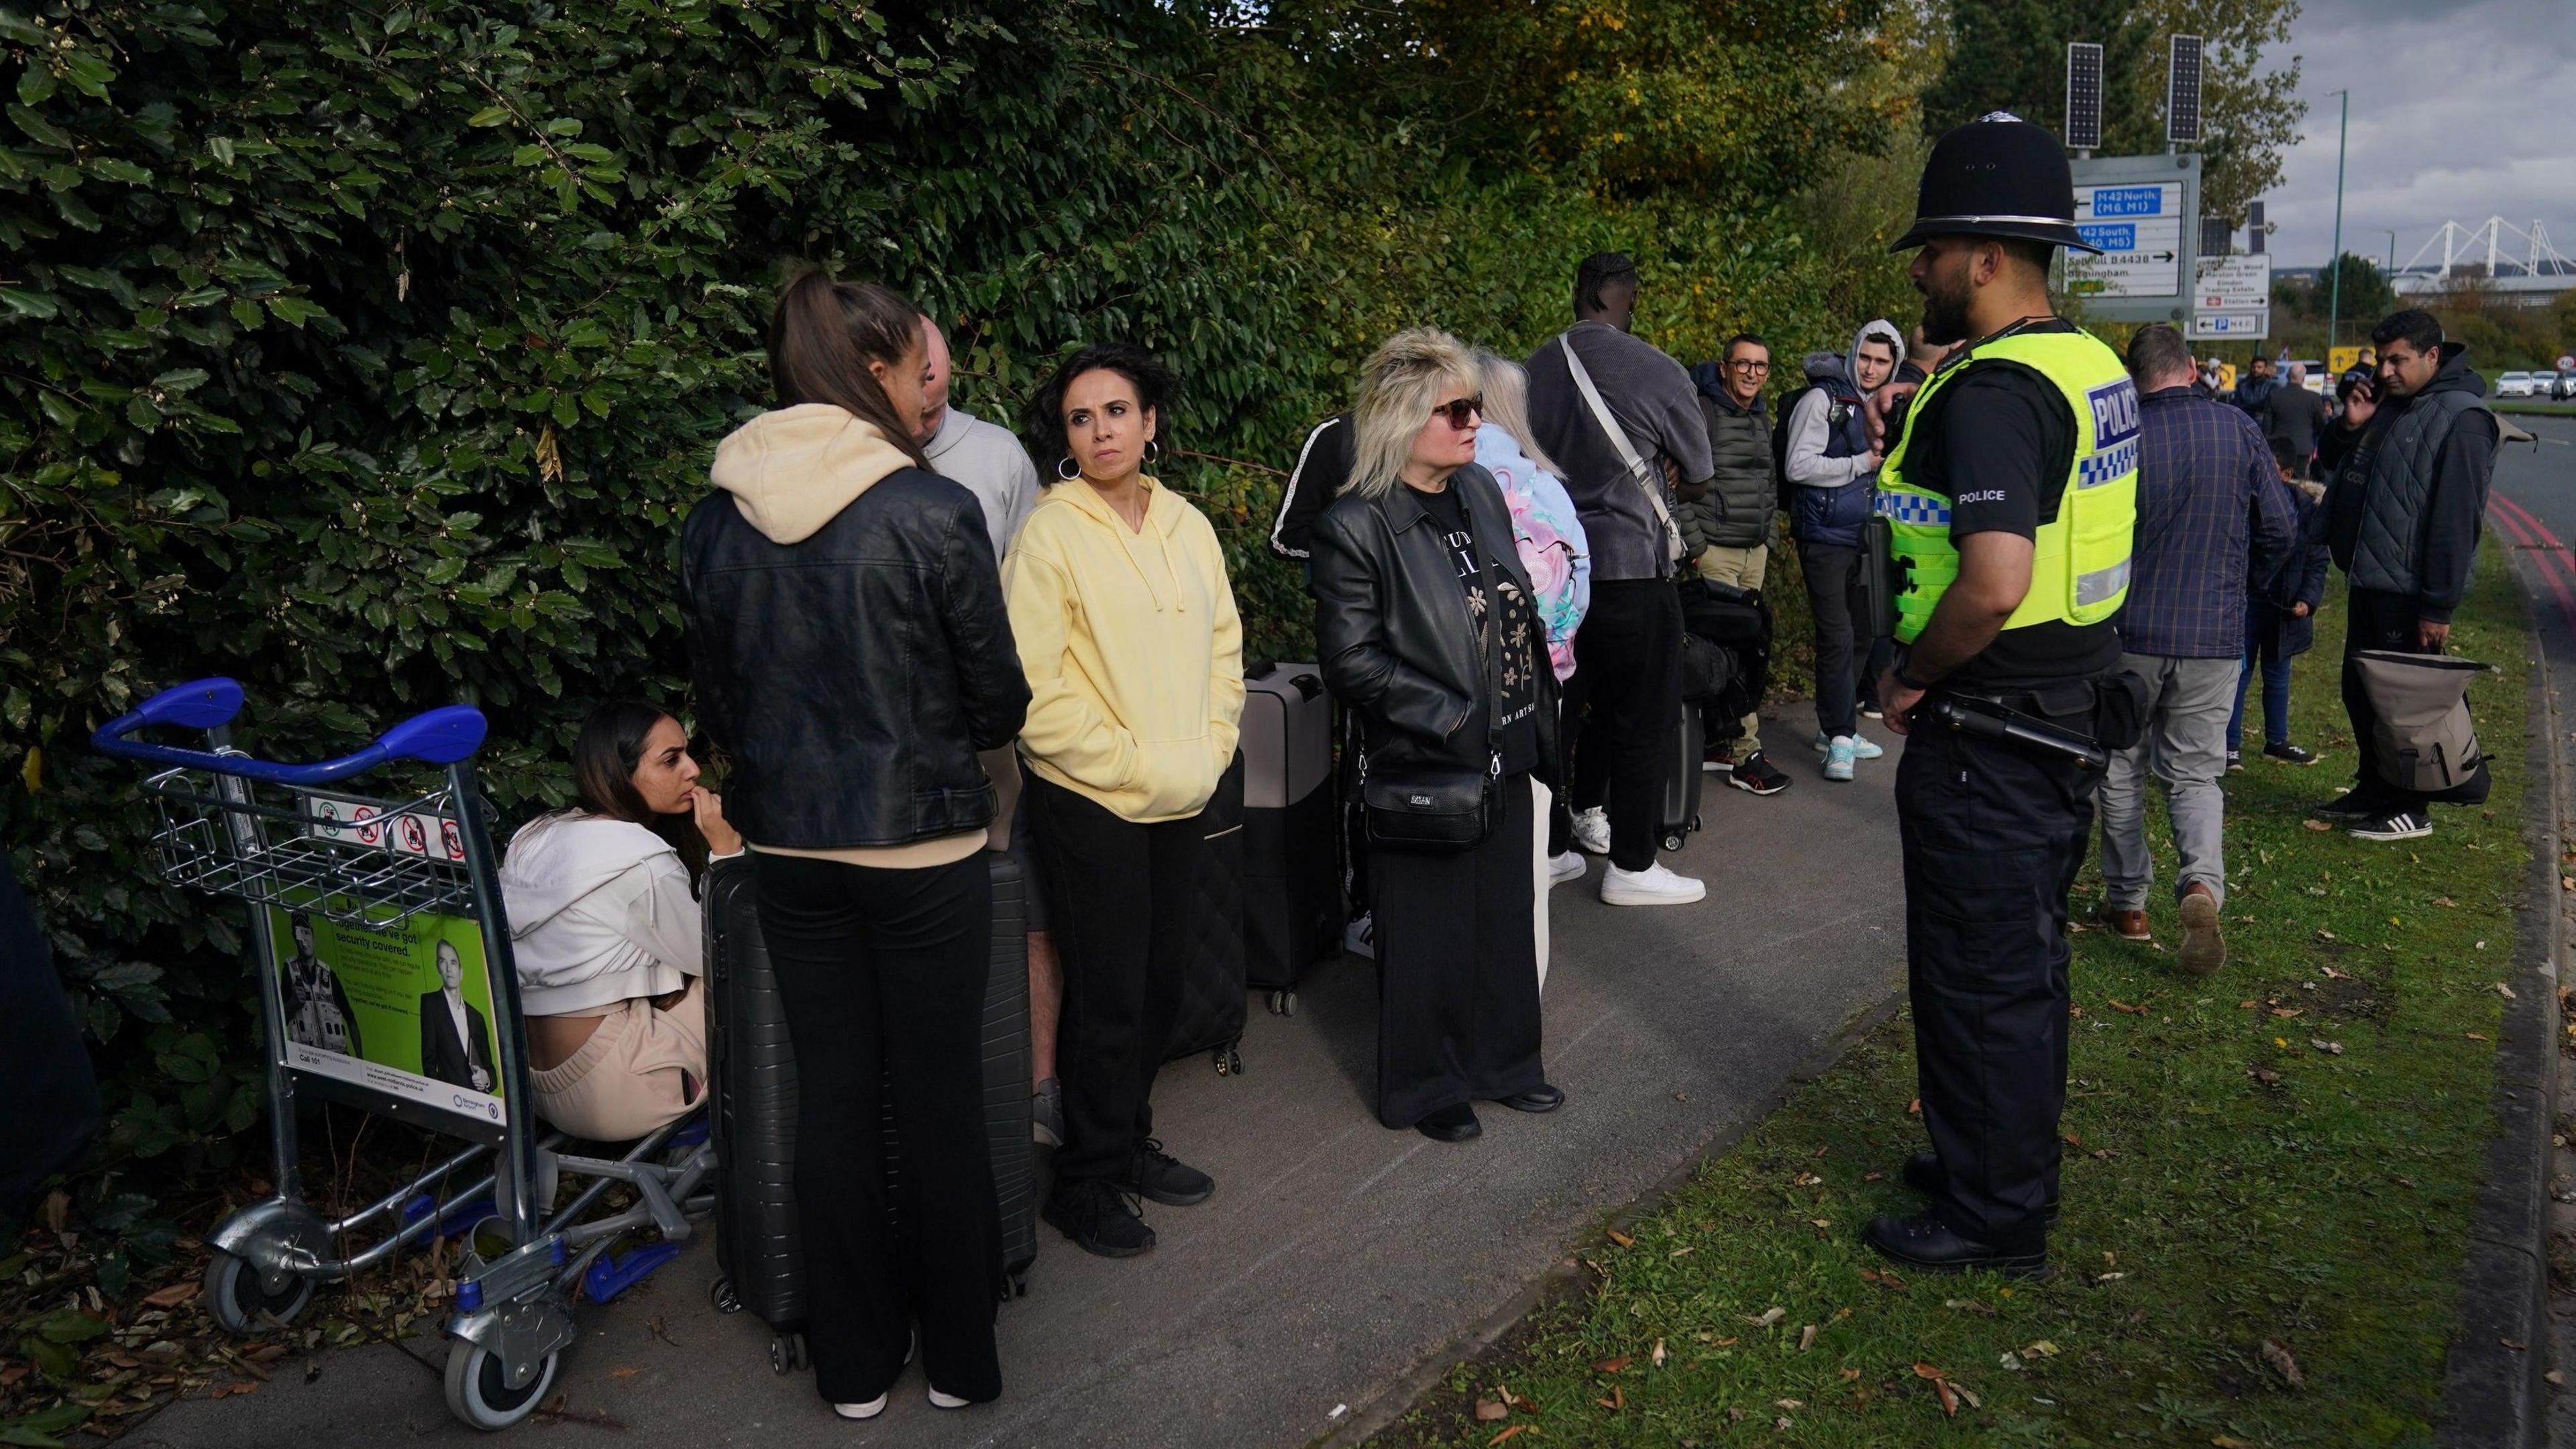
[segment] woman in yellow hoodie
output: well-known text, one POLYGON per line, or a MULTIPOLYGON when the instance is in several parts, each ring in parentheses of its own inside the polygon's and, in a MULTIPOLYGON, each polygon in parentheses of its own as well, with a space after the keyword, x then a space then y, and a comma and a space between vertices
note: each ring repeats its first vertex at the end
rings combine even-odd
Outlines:
POLYGON ((1085 1250, 1120 1258, 1148 1251, 1155 1239, 1124 1194, 1179 1206, 1205 1200, 1213 1180, 1169 1156, 1151 1134, 1150 1089, 1171 1032, 1187 960, 1190 912, 1211 862, 1201 817, 1235 753, 1243 698, 1240 621, 1214 530, 1198 511, 1146 474, 1173 380, 1161 363, 1134 347, 1094 346, 1077 351, 1030 400, 1023 426, 1034 458, 1054 461, 1051 483, 1003 565, 1003 590, 1032 701, 1019 739, 1064 978, 1058 1052, 1065 1128, 1045 1217, 1085 1250))

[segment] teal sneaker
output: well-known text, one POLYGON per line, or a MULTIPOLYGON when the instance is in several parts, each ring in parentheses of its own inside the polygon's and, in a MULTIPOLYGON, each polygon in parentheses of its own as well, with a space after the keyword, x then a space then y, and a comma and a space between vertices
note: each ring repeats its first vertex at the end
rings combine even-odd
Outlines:
MULTIPOLYGON (((1883 757, 1884 751, 1882 747, 1856 733, 1843 739, 1851 746, 1855 759, 1863 761, 1873 760, 1883 757)), ((1821 731, 1815 737, 1813 748, 1820 754, 1830 754, 1833 740, 1821 731)))
POLYGON ((1823 769, 1823 777, 1829 781, 1848 782, 1854 780, 1856 753, 1852 737, 1844 736, 1831 739, 1823 769))

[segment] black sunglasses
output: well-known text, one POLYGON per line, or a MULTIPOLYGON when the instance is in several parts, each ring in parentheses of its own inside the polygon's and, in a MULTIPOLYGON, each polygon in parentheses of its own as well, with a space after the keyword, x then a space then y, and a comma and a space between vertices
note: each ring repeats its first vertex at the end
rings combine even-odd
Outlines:
POLYGON ((1435 406, 1431 411, 1434 418, 1445 417, 1452 430, 1467 431, 1473 426, 1473 420, 1482 416, 1483 400, 1481 394, 1435 406))

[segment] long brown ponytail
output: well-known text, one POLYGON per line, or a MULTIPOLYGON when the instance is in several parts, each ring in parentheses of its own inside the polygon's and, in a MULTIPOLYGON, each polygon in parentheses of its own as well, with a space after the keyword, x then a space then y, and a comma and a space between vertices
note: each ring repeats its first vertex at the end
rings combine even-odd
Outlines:
POLYGON ((796 277, 780 296, 769 330, 768 353, 773 380, 781 406, 817 403, 834 405, 871 424, 918 467, 928 468, 927 458, 913 435, 913 420, 901 417, 868 367, 869 362, 896 363, 924 343, 924 314, 905 297, 877 283, 840 283, 818 267, 796 277))

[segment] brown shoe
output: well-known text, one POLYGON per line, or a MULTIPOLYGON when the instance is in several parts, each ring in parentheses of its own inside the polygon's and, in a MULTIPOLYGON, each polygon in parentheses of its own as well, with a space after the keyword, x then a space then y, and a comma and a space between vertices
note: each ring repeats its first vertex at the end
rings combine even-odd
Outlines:
POLYGON ((2104 905, 2096 909, 2095 919, 2103 927, 2125 939, 2135 941, 2148 941, 2152 939, 2146 911, 2142 909, 2117 909, 2104 905))
POLYGON ((2206 882, 2195 881, 2187 888, 2178 905, 2184 932, 2179 958, 2180 967, 2191 974, 2207 976, 2224 966, 2226 953, 2221 929, 2219 907, 2213 892, 2206 882))

